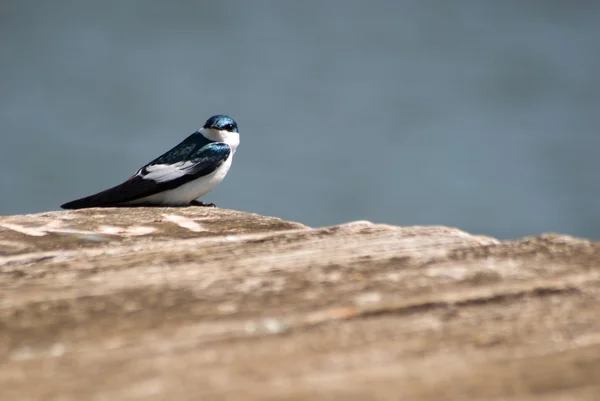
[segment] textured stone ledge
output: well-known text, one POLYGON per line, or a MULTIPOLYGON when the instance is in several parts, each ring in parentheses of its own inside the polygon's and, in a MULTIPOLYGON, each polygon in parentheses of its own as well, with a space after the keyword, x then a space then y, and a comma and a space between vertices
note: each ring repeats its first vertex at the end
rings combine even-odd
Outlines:
POLYGON ((95 209, 0 217, 0 400, 174 400, 365 399, 472 400, 599 400, 600 392, 600 243, 554 234, 503 242, 445 227, 398 227, 361 222, 316 229, 274 218, 228 210, 205 208, 121 208, 95 209))

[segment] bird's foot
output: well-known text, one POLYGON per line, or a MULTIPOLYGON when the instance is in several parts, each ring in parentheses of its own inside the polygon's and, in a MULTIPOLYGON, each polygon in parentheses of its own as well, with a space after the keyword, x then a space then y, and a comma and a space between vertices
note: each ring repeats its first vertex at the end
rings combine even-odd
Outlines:
POLYGON ((201 201, 196 200, 192 200, 190 203, 191 206, 209 207, 215 207, 217 206, 213 203, 205 203, 201 201))

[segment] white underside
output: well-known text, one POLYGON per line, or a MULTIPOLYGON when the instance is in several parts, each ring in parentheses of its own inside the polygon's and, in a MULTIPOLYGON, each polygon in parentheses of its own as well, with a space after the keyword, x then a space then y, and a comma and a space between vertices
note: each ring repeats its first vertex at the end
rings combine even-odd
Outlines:
POLYGON ((144 203, 159 205, 170 205, 174 206, 187 205, 192 201, 205 195, 211 191, 222 182, 232 165, 233 151, 228 158, 217 170, 207 175, 184 184, 176 188, 132 201, 124 203, 125 205, 146 204, 144 203))

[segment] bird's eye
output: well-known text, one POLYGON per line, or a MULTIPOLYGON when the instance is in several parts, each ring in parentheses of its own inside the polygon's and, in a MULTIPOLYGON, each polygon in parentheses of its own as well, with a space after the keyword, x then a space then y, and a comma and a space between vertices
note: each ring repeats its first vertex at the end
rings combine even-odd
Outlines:
POLYGON ((226 124, 224 127, 225 130, 229 131, 233 131, 233 127, 234 128, 232 124, 226 124))

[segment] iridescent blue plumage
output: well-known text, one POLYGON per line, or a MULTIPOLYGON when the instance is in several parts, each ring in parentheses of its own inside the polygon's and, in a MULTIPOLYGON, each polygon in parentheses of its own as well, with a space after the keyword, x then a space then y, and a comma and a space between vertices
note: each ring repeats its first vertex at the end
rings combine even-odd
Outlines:
POLYGON ((238 128, 236 123, 233 119, 226 115, 216 115, 209 118, 206 122, 203 128, 211 128, 219 130, 223 130, 231 132, 238 132, 238 128))
POLYGON ((152 161, 145 166, 159 164, 174 164, 189 159, 192 154, 207 145, 213 142, 199 132, 195 132, 178 145, 152 161))

